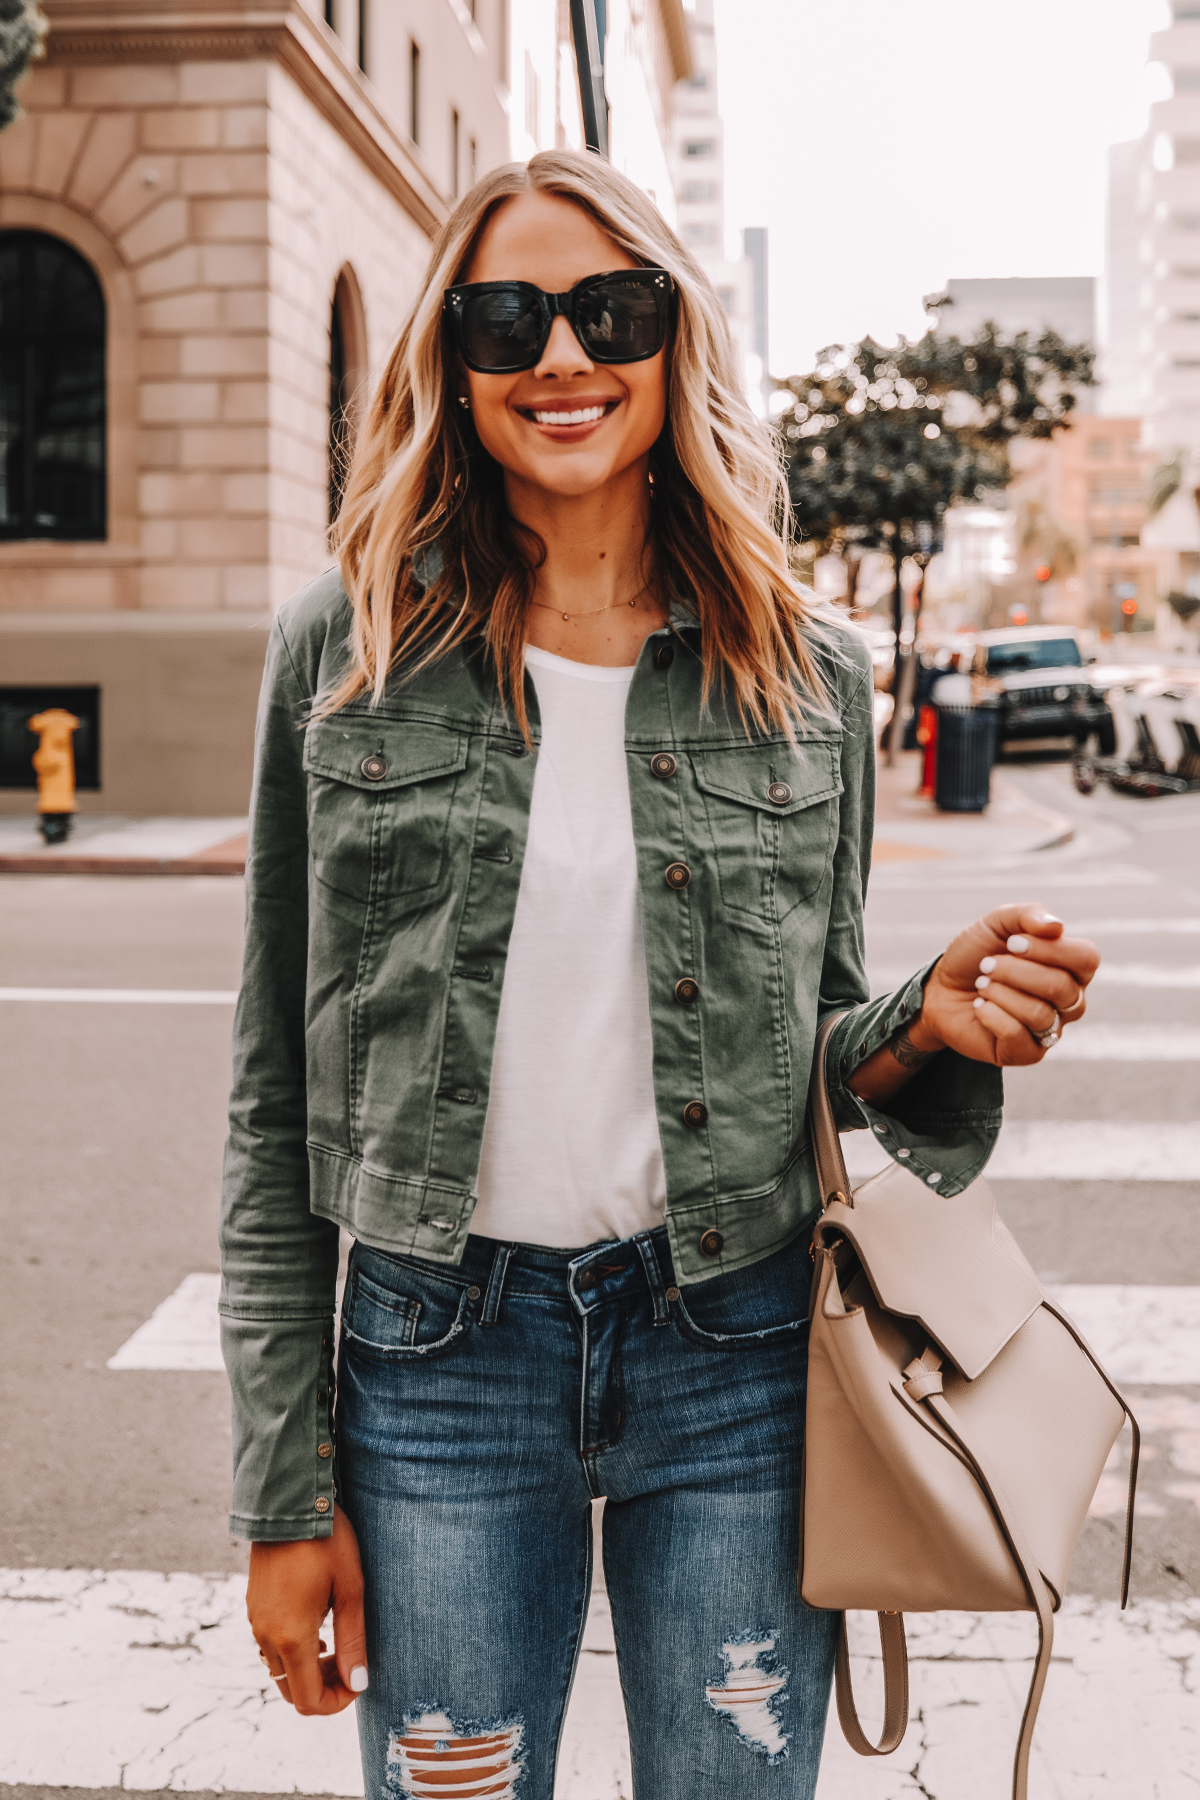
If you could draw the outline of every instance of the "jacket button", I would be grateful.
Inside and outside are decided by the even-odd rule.
[[[690,1006],[698,999],[700,990],[694,979],[685,977],[680,979],[674,986],[674,998],[679,1005]]]
[[[668,753],[658,753],[650,759],[650,770],[653,776],[662,780],[668,779],[676,774],[678,765],[675,757]]]
[[[681,862],[676,862],[669,865],[665,871],[665,877],[666,885],[673,890],[680,891],[684,889],[689,885],[691,878],[691,872],[687,865]]]
[[[317,1446],[317,1453],[320,1458],[326,1459],[332,1454],[332,1446],[327,1442],[323,1442]]]
[[[377,754],[364,758],[360,765],[361,774],[368,780],[373,781],[381,780],[387,774],[389,767],[388,760],[381,755]]]
[[[768,800],[777,805],[784,805],[792,800],[792,788],[785,782],[772,782],[766,789]]]
[[[669,642],[662,642],[656,649],[654,655],[654,663],[656,668],[664,671],[670,668],[673,662],[675,653],[673,644]]]
[[[318,1390],[316,1396],[317,1405],[322,1405],[326,1403],[327,1396],[325,1390]]]
[[[708,1109],[702,1101],[692,1101],[685,1106],[682,1113],[683,1121],[689,1128],[698,1129],[706,1124],[708,1117]]]
[[[316,1499],[315,1503],[315,1509],[318,1514],[325,1514],[330,1510],[331,1504],[330,1500],[323,1496]]]
[[[715,1229],[709,1229],[704,1232],[700,1240],[700,1249],[702,1254],[708,1257],[715,1257],[721,1253],[724,1242],[723,1235]]]

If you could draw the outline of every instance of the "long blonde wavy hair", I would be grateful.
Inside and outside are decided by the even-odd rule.
[[[393,669],[425,666],[471,635],[483,634],[520,730],[529,739],[522,678],[526,614],[545,546],[506,509],[503,469],[482,449],[468,414],[455,403],[462,375],[442,325],[443,290],[463,279],[493,209],[511,197],[537,192],[559,196],[584,208],[635,263],[669,270],[678,295],[668,345],[668,417],[651,455],[653,556],[660,594],[694,611],[702,625],[703,693],[728,683],[745,724],[792,733],[804,696],[820,707],[826,692],[805,637],[808,608],[788,564],[789,504],[776,439],[744,399],[725,314],[711,282],[644,193],[597,155],[555,150],[495,169],[475,184],[455,209],[434,243],[421,294],[393,350],[358,433],[333,538],[352,612],[350,668],[315,710],[321,718],[367,692],[377,704]]]

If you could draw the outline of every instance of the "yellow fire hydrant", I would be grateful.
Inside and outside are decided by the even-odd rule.
[[[26,727],[39,735],[39,746],[32,759],[38,780],[38,808],[40,829],[46,844],[62,843],[68,837],[73,817],[77,809],[72,735],[82,721],[62,708],[51,708],[30,718]]]

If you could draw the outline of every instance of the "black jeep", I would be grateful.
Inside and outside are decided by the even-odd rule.
[[[1082,747],[1095,735],[1100,755],[1112,755],[1115,749],[1115,731],[1111,712],[1105,700],[1093,690],[1075,634],[1066,627],[1016,628],[982,632],[977,640],[986,653],[986,675],[999,682],[997,736],[998,744],[1067,739]]]

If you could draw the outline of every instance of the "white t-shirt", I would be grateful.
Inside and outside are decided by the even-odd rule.
[[[533,787],[526,849],[502,992],[472,1231],[496,1239],[570,1248],[633,1234],[663,1222],[666,1182],[654,1102],[648,985],[624,742],[625,705],[634,670],[576,663],[529,646],[525,657],[536,689],[543,728]]]

